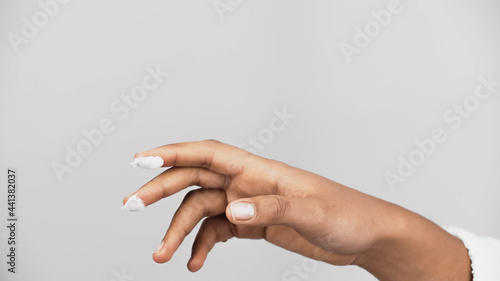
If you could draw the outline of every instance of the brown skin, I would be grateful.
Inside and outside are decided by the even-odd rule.
[[[190,186],[196,185],[203,188],[189,192],[175,214],[159,249],[152,255],[155,262],[162,263],[169,261],[184,239],[203,218],[208,217],[204,220],[193,245],[192,256],[188,263],[188,269],[194,272],[202,267],[208,253],[216,243],[235,237],[266,240],[278,246],[311,258],[335,265],[357,265],[367,270],[380,280],[472,281],[470,261],[467,250],[461,240],[451,235],[432,222],[419,215],[398,206],[360,192],[313,173],[290,166],[280,162],[260,157],[243,150],[217,141],[205,141],[171,144],[136,154],[135,157],[160,156],[164,161],[163,167],[173,167],[165,171],[134,193],[124,198],[124,204],[130,196],[137,193],[147,206]],[[255,208],[255,215],[247,221],[235,221],[231,213],[231,205],[238,202],[250,203]]]

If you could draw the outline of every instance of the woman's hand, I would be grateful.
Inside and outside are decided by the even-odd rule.
[[[201,268],[209,252],[216,243],[235,237],[266,240],[281,247],[308,257],[336,265],[359,265],[382,280],[470,280],[470,262],[465,248],[462,242],[423,217],[395,205],[362,193],[320,176],[276,161],[263,158],[238,148],[215,141],[210,140],[166,145],[152,150],[136,154],[135,158],[158,156],[163,159],[163,167],[172,167],[164,172],[124,199],[124,204],[131,195],[137,195],[147,206],[192,185],[203,187],[189,192],[176,212],[160,246],[154,253],[153,259],[161,264],[169,260],[185,238],[200,221],[205,218],[194,242],[191,259],[188,263],[189,270],[196,271]]]

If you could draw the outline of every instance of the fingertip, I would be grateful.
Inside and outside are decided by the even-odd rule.
[[[123,207],[122,207],[123,209],[129,200],[135,193],[131,193],[133,194],[130,194],[124,197],[122,201]]]
[[[153,260],[157,263],[161,264],[170,261],[170,260],[172,256],[167,254],[165,250],[166,249],[163,249],[159,251],[155,251],[153,254]]]
[[[144,152],[139,152],[134,155],[134,159],[140,158],[144,157]]]
[[[234,201],[227,205],[226,210],[226,216],[229,221],[234,224],[240,223],[251,222],[256,215],[256,207],[252,200],[245,198],[246,199],[241,199]]]
[[[182,242],[182,240],[178,241],[174,238],[169,238],[167,233],[159,247],[155,251],[153,255],[153,259],[158,263],[164,263],[170,261],[175,253]]]
[[[138,193],[137,193],[130,195],[124,199],[122,209],[129,211],[135,212],[136,211],[142,211],[148,205],[144,203],[144,202],[139,196],[138,198]]]
[[[138,192],[136,192],[138,191],[134,192],[130,194],[125,196],[122,201],[123,205],[127,205],[126,204],[131,197],[135,195],[139,198],[141,197],[138,197]]]
[[[188,270],[193,273],[198,271],[202,268],[204,263],[204,259],[202,257],[196,256],[192,256],[188,262],[187,265]]]
[[[153,155],[154,156],[135,156],[134,160],[130,163],[131,166],[149,170],[154,170],[163,167],[164,163],[164,159],[162,157]]]

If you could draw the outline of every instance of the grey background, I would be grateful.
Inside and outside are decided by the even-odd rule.
[[[389,1],[243,1],[220,20],[211,1],[116,1],[74,0],[67,4],[16,54],[8,38],[9,31],[20,34],[23,16],[29,18],[40,9],[37,1],[0,1],[0,126],[1,168],[0,217],[6,218],[6,167],[18,169],[18,274],[7,274],[5,261],[0,263],[1,280],[121,280],[115,276],[124,269],[131,280],[282,280],[282,273],[303,262],[304,258],[261,241],[235,239],[216,245],[200,273],[191,274],[185,267],[196,230],[189,236],[169,264],[158,265],[150,259],[185,191],[164,200],[139,213],[120,212],[122,198],[156,175],[158,171],[142,171],[128,166],[134,153],[168,143],[213,138],[236,145],[267,127],[275,109],[285,108],[296,117],[258,153],[317,173],[367,193],[401,205],[419,213],[442,225],[458,225],[478,234],[500,238],[500,172],[500,90],[481,105],[457,131],[442,120],[442,113],[475,90],[478,75],[500,74],[500,5],[498,1],[438,1],[434,0],[400,1],[404,9],[348,64],[339,47],[340,42],[353,43],[354,28],[362,27],[372,18],[369,12],[384,9]],[[405,181],[391,191],[383,174],[397,169],[399,155],[407,156],[415,147],[414,140],[429,137],[433,128],[444,128],[450,138]],[[51,167],[53,161],[64,163],[67,146],[75,147],[84,137],[80,131],[95,128],[103,117],[112,119],[116,128],[60,183]],[[156,66],[173,73],[123,120],[110,110],[110,103],[143,81],[146,66]],[[375,280],[369,274],[355,267],[336,267],[321,263],[306,280]],[[2,261],[7,253],[5,222],[3,218],[0,233]]]

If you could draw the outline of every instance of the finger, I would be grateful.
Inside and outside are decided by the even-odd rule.
[[[163,167],[178,166],[201,167],[226,175],[234,176],[242,172],[245,162],[254,155],[242,149],[213,140],[207,140],[203,141],[187,142],[182,143],[170,144],[136,154],[135,158],[158,156],[163,159]]]
[[[163,198],[170,196],[190,186],[194,185],[206,188],[226,188],[230,183],[228,177],[206,169],[201,168],[181,167],[175,167],[165,171],[141,187],[138,191],[126,196],[123,200],[123,204],[125,204],[131,196],[135,195],[143,201],[145,206],[147,206],[158,201]]]
[[[276,195],[267,195],[265,196],[259,196],[237,200],[230,203],[226,209],[226,217],[233,223],[239,225],[259,226],[282,225],[290,226],[302,234],[310,234],[317,230],[325,221],[325,213],[321,203],[314,199],[296,198],[292,198]]]
[[[220,189],[198,189],[189,192],[186,196],[174,215],[170,225],[164,237],[160,246],[153,255],[153,258],[156,262],[161,263],[167,262],[178,248],[184,239],[204,217],[217,215],[223,213],[227,204],[226,196],[224,191]]]
[[[195,272],[202,268],[208,254],[217,242],[225,241],[235,236],[235,226],[226,219],[224,215],[218,215],[220,216],[211,217],[204,220],[197,235],[193,244],[192,252],[190,260],[188,262],[187,266],[190,271]]]

